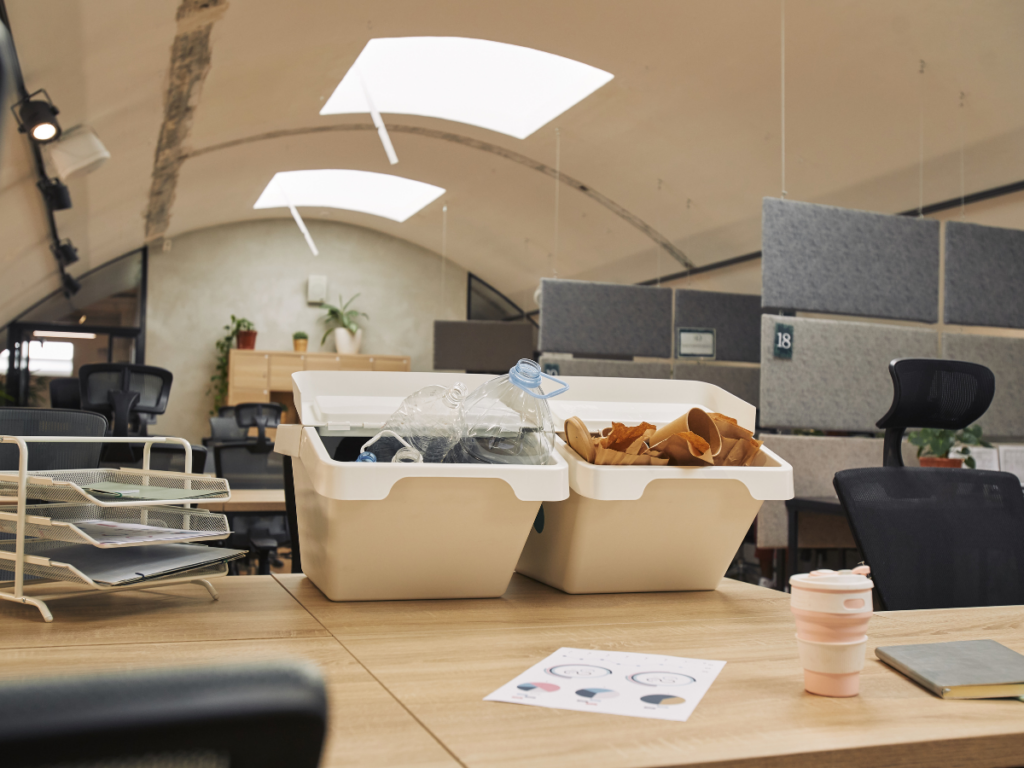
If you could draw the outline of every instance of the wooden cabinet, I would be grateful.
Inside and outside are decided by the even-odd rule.
[[[410,371],[410,358],[405,356],[371,355],[342,355],[331,353],[268,352],[232,349],[230,353],[227,406],[248,402],[280,402],[288,408],[289,416],[288,421],[294,421],[294,407],[292,401],[292,373],[305,370],[370,371]]]

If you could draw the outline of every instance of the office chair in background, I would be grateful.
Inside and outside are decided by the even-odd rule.
[[[80,379],[72,377],[57,377],[50,380],[49,384],[50,402],[52,408],[59,409],[72,409],[77,410],[81,409]]]
[[[170,371],[153,366],[114,363],[82,365],[79,374],[82,409],[103,414],[113,423],[112,437],[146,436],[148,419],[140,418],[141,415],[160,415],[166,411],[173,377]]]
[[[5,768],[86,765],[92,766],[167,765],[212,768],[317,768],[326,731],[327,699],[322,674],[308,663],[282,662],[273,664],[187,669],[19,682],[0,686],[0,750]]]
[[[283,456],[273,451],[274,443],[268,439],[265,430],[278,427],[284,407],[276,403],[252,403],[234,406],[236,427],[246,436],[251,427],[257,428],[257,437],[226,441],[211,441],[217,476],[227,479],[232,489],[285,489]],[[278,547],[292,540],[286,516],[279,514],[258,517],[228,513],[232,536],[225,545],[250,549],[258,554],[258,574],[269,574],[271,561],[278,567],[284,564],[276,557]],[[210,430],[223,429],[223,425],[214,425],[220,418],[212,417]]]
[[[903,467],[900,446],[906,428],[963,429],[985,413],[994,395],[994,377],[988,367],[952,360],[906,359],[889,363],[894,389],[893,405],[877,425],[886,429],[883,467],[845,470],[835,474],[834,485],[858,545],[870,567],[880,601],[887,610],[902,610],[1024,604],[1024,498],[1019,479],[1010,473],[963,469]]]
[[[6,407],[0,409],[0,434],[24,436],[104,437],[108,427],[107,419],[99,414],[76,410]],[[28,471],[92,468],[98,467],[103,446],[99,443],[32,443],[29,447]],[[19,448],[14,444],[0,444],[0,471],[17,471],[19,464]]]

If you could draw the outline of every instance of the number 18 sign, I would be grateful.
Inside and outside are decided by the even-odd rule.
[[[784,359],[792,359],[793,349],[793,334],[794,330],[793,326],[780,323],[776,323],[775,327],[774,344],[774,357]]]

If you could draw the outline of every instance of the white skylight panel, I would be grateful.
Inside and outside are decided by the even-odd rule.
[[[371,113],[370,99],[378,113],[409,114],[444,119],[473,125],[524,139],[614,78],[610,73],[570,59],[529,48],[473,38],[445,37],[407,37],[371,39],[321,110],[320,115]]]
[[[324,207],[361,212],[389,219],[401,223],[444,194],[444,188],[393,175],[355,170],[322,169],[282,172],[276,173],[255,203],[254,208]]]

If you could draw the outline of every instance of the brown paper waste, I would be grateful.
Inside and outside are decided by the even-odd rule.
[[[572,417],[565,422],[566,441],[583,459],[592,464],[635,466],[648,465],[665,466],[749,466],[758,455],[761,443],[752,439],[752,434],[737,425],[736,421],[720,414],[711,414],[694,407],[681,417],[660,429],[646,422],[634,427],[615,422],[598,436],[592,434],[580,417]]]

